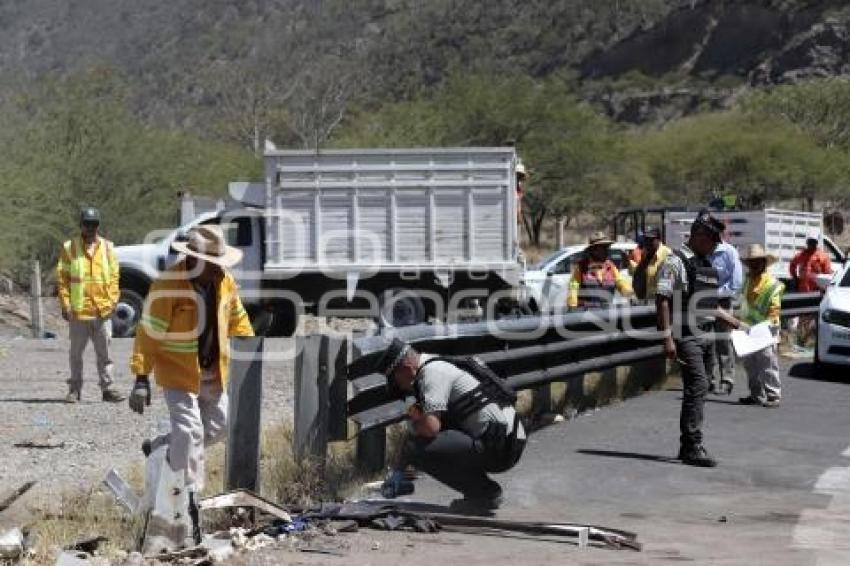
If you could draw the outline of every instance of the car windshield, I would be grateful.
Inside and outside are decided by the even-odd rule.
[[[850,269],[847,269],[844,274],[839,284],[840,287],[850,287]]]

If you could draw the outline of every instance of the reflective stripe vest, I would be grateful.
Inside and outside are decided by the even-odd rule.
[[[602,262],[592,262],[586,258],[578,263],[578,297],[579,305],[586,307],[595,306],[604,306],[610,303],[616,290],[619,273],[613,262],[609,259]]]
[[[148,375],[153,371],[157,383],[164,388],[195,393],[199,393],[201,372],[198,356],[198,339],[203,329],[197,326],[204,318],[199,316],[199,306],[204,304],[202,298],[194,289],[185,269],[185,260],[162,273],[159,279],[153,283],[149,291],[136,333],[130,367],[134,375]],[[247,313],[239,298],[237,286],[231,274],[225,272],[216,289],[217,328],[219,347],[218,374],[222,387],[226,387],[230,358],[230,336],[253,336],[253,330]]]
[[[62,309],[73,313],[76,318],[83,319],[104,318],[110,315],[119,299],[119,267],[111,242],[103,238],[98,238],[97,248],[91,258],[86,252],[86,245],[80,237],[64,242],[57,268],[58,293]]]
[[[752,303],[749,298],[752,293],[751,282],[747,281],[743,298],[742,311],[742,320],[749,325],[757,324],[768,320],[769,312],[771,305],[778,295],[780,298],[784,290],[784,285],[769,275],[766,274],[762,276],[770,278],[762,290],[758,294]],[[774,319],[771,323],[777,323]]]

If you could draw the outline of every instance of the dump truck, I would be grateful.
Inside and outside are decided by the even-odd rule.
[[[172,241],[183,238],[194,225],[221,224],[230,244],[243,250],[243,261],[233,269],[244,302],[255,320],[263,320],[270,335],[292,334],[301,313],[373,318],[386,327],[416,324],[433,318],[443,320],[459,309],[477,308],[485,315],[503,314],[518,305],[517,289],[524,267],[518,243],[515,172],[517,158],[514,148],[508,147],[469,148],[367,149],[309,151],[268,149],[264,155],[265,181],[230,183],[229,197],[213,209],[198,215],[178,228],[153,234],[145,244],[115,248],[121,267],[121,299],[113,319],[116,335],[131,335],[150,283],[178,258],[171,250]]]

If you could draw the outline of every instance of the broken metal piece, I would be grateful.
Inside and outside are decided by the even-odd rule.
[[[229,508],[236,507],[252,507],[264,512],[286,522],[291,522],[291,515],[283,508],[278,505],[260,497],[249,490],[239,489],[234,491],[202,499],[199,503],[200,510]]]
[[[19,498],[32,488],[36,482],[34,481],[28,481],[18,488],[7,497],[0,502],[0,512],[4,511],[9,507]]]
[[[118,473],[115,469],[110,469],[105,477],[103,481],[116,498],[118,502],[122,504],[131,514],[135,514],[140,511],[141,505],[141,501],[129,485]]]
[[[35,440],[23,441],[13,444],[14,447],[19,448],[46,449],[65,448],[65,441],[55,441],[48,439],[46,440]]]

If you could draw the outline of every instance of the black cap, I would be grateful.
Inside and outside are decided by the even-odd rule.
[[[703,229],[712,234],[717,241],[719,241],[726,227],[724,223],[710,214],[710,213],[707,209],[703,209],[698,214],[691,227],[691,232],[698,228]]]
[[[395,337],[388,346],[383,354],[376,363],[374,372],[382,374],[389,378],[393,372],[399,365],[411,348],[407,343]]]
[[[100,216],[99,212],[96,208],[92,207],[85,207],[81,209],[80,218],[80,223],[100,223]]]

